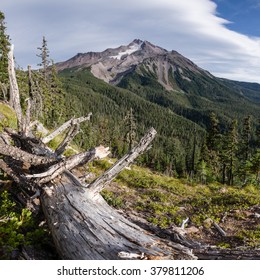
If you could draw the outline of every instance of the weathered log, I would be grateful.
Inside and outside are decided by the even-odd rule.
[[[222,249],[218,248],[208,247],[206,248],[198,248],[193,250],[194,254],[201,260],[260,260],[260,249],[241,248],[239,249]]]
[[[181,245],[161,239],[153,235],[127,220],[114,209],[107,205],[107,204],[99,193],[103,188],[103,186],[110,182],[115,176],[147,148],[157,132],[153,129],[150,129],[137,146],[107,171],[86,188],[81,184],[79,180],[70,174],[63,175],[62,180],[53,186],[49,184],[44,187],[45,192],[41,199],[43,210],[47,219],[56,247],[61,257],[65,259],[131,259],[134,255],[136,258],[149,259],[155,258],[160,259],[196,259],[191,250]]]
[[[114,209],[109,206],[99,194],[94,193],[90,190],[83,187],[80,183],[76,184],[63,175],[62,181],[54,186],[45,186],[45,192],[41,199],[43,209],[57,249],[60,255],[64,259],[87,259],[91,260],[106,259],[123,259],[122,252],[133,253],[144,258],[155,257],[163,259],[196,259],[191,250],[181,245],[161,239],[153,235],[127,220]]]

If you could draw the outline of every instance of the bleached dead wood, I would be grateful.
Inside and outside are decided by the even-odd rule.
[[[182,221],[181,228],[183,230],[184,230],[187,223],[189,222],[189,218],[186,218],[186,219]]]
[[[76,125],[72,125],[66,136],[55,151],[56,155],[60,155],[65,151],[67,147],[74,138],[78,133],[80,128],[80,125],[78,124],[74,124]]]
[[[52,133],[47,136],[43,138],[42,137],[42,142],[45,144],[49,143],[52,140],[57,136],[63,132],[68,128],[74,125],[79,124],[85,121],[90,120],[90,118],[92,115],[92,113],[89,113],[86,117],[82,117],[74,119],[74,118],[71,119],[63,124],[58,128],[53,131]]]
[[[31,126],[30,127],[31,119],[31,99],[29,98],[25,101],[27,101],[27,108],[25,117],[24,122],[23,132],[24,136],[28,136],[29,135]]]
[[[161,257],[170,256],[167,258],[178,259],[192,259],[196,258],[191,251],[183,246],[161,239],[153,235],[127,220],[107,204],[99,194],[94,195],[91,191],[73,183],[70,179],[63,176],[62,181],[54,186],[45,187],[45,194],[41,198],[43,208],[57,248],[60,255],[63,259],[122,259],[121,252],[128,252],[130,257],[132,254],[145,255],[151,255]]]
[[[221,236],[225,237],[227,235],[225,231],[214,221],[213,220],[213,224],[214,226],[221,235]]]
[[[81,164],[84,164],[98,158],[102,158],[106,156],[110,153],[108,149],[102,146],[97,147],[86,152],[71,156],[63,159],[56,164],[51,166],[48,170],[42,173],[30,175],[26,175],[26,178],[43,178],[36,181],[38,182],[36,183],[41,184],[46,183],[54,179],[61,174],[66,170],[70,170],[77,166]]]
[[[98,193],[109,183],[117,176],[117,174],[130,164],[132,162],[147,149],[151,142],[154,138],[156,134],[155,128],[151,128],[135,147],[127,154],[119,160],[109,169],[101,176],[97,178],[94,182],[90,183],[88,187],[92,192],[97,193]]]
[[[54,162],[56,161],[56,158],[45,157],[32,154],[29,153],[24,151],[19,148],[3,143],[0,142],[0,154],[5,156],[9,156],[16,160],[23,162],[25,162],[31,165],[39,165]]]
[[[18,122],[18,131],[23,131],[23,118],[22,111],[20,103],[20,95],[18,86],[15,72],[14,55],[13,56],[14,47],[15,46],[11,45],[10,50],[8,54],[8,70],[10,86],[10,103],[11,107],[13,107],[16,113]]]

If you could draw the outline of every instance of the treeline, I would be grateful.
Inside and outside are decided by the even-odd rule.
[[[239,130],[238,122],[236,119],[229,123],[227,129],[221,133],[219,121],[216,114],[212,113],[210,117],[210,125],[207,132],[207,137],[202,149],[200,162],[199,160],[197,173],[202,182],[209,180],[212,181],[218,181],[224,184],[235,185],[233,184],[245,185],[250,183],[259,184],[260,180],[260,119],[258,120],[259,124],[255,127],[252,126],[252,118],[250,115],[244,118]]]

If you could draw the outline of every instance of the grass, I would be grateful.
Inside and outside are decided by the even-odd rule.
[[[3,129],[3,127],[9,127],[15,129],[17,128],[17,120],[16,115],[13,109],[9,106],[8,105],[1,102],[0,103],[0,133]]]
[[[243,211],[246,211],[252,207],[260,204],[260,189],[252,185],[248,186],[244,188],[233,186],[222,185],[217,183],[206,185],[191,183],[186,180],[169,177],[159,174],[153,173],[148,169],[132,165],[130,170],[125,169],[120,173],[114,181],[114,186],[110,187],[102,193],[109,204],[117,208],[123,208],[130,211],[135,211],[144,217],[148,222],[163,228],[168,228],[172,225],[180,226],[183,220],[188,217],[193,225],[197,227],[204,227],[206,218],[210,218],[217,223],[221,223],[221,219],[226,215],[234,221],[233,226],[238,228],[232,229],[232,233],[238,239],[251,246],[259,246],[260,239],[259,232],[259,227],[244,228],[241,232],[238,215],[243,215]],[[107,160],[93,162],[91,169],[97,176],[112,165]],[[224,247],[232,246],[227,242],[219,242],[219,246]]]

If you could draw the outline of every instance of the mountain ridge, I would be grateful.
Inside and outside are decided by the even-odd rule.
[[[130,72],[137,66],[149,61],[158,67],[159,73],[158,72],[159,82],[168,89],[172,89],[171,85],[163,83],[162,74],[163,68],[168,70],[171,65],[175,71],[177,67],[191,70],[195,72],[202,73],[210,76],[210,73],[200,68],[191,61],[180,54],[176,51],[168,51],[145,40],[136,39],[126,46],[123,45],[117,48],[109,48],[101,52],[96,52],[80,53],[68,60],[63,62],[57,63],[58,72],[67,68],[82,67],[90,67],[91,71],[94,76],[112,84],[116,84],[120,82],[120,78],[130,71]]]

